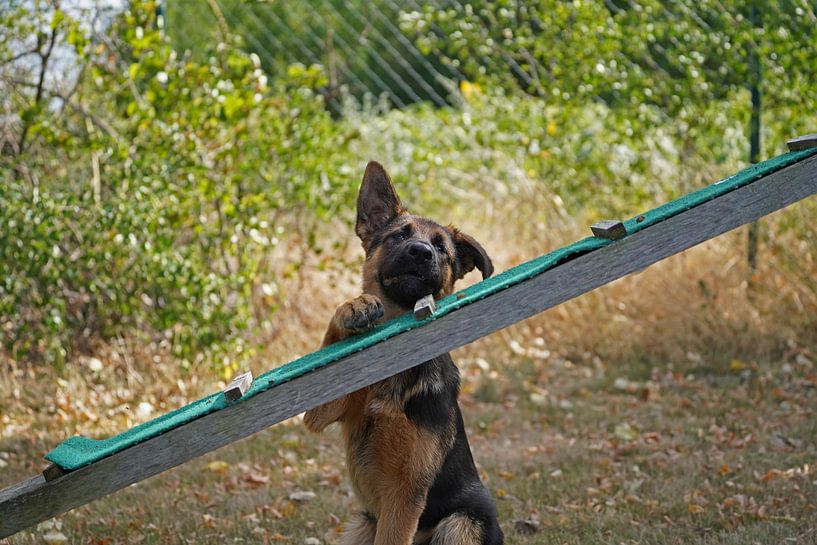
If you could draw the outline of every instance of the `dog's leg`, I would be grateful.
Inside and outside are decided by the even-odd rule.
[[[337,308],[324,337],[322,348],[342,340],[354,334],[364,332],[372,327],[378,319],[382,317],[384,312],[383,305],[377,297],[365,294],[346,302]],[[307,411],[304,418],[305,425],[310,431],[319,432],[334,422],[342,420],[353,400],[350,396],[344,396]]]
[[[342,419],[346,412],[350,401],[349,396],[344,396],[340,398],[306,411],[304,418],[304,423],[308,430],[315,432],[320,432],[331,424]]]
[[[334,422],[345,420],[360,412],[367,396],[368,389],[364,388],[342,397],[307,411],[304,416],[304,423],[308,430],[315,432],[319,432]]]
[[[348,522],[343,534],[343,545],[372,545],[374,544],[377,521],[370,513],[358,513]]]
[[[377,527],[374,545],[412,545],[415,533],[417,532],[418,522],[424,508],[424,501],[412,500],[412,495],[396,490],[394,496],[381,505],[382,511]]]
[[[411,421],[405,413],[396,411],[392,403],[384,402],[385,411],[373,430],[370,444],[375,454],[370,462],[375,470],[372,475],[377,479],[378,523],[375,545],[411,545],[418,528],[418,523],[425,507],[430,487],[444,459],[444,446],[446,442],[439,432],[421,427]]]

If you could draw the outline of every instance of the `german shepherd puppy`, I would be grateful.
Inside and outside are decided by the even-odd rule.
[[[364,510],[351,520],[344,535],[345,545],[502,545],[504,537],[498,523],[495,503],[481,482],[471,454],[458,402],[459,372],[448,353],[378,383],[308,411],[304,417],[307,428],[317,433],[336,421],[341,423],[346,450],[347,464],[353,487]],[[493,273],[493,264],[481,245],[463,232],[411,214],[404,209],[383,166],[371,161],[366,168],[357,201],[356,231],[366,253],[363,271],[363,294],[338,307],[324,336],[323,347],[414,309],[415,301],[431,293],[437,300],[453,292],[454,283],[476,267],[485,279]]]

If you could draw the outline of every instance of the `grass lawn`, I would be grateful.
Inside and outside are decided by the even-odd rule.
[[[462,405],[474,454],[486,483],[497,500],[508,544],[690,544],[817,543],[817,372],[814,354],[795,346],[777,362],[724,361],[690,354],[684,362],[654,366],[641,363],[612,367],[590,355],[572,361],[544,350],[537,343],[514,340],[514,328],[456,353],[464,374]],[[308,434],[296,418],[228,447],[81,508],[6,541],[11,544],[68,543],[202,543],[338,543],[343,520],[357,507],[344,472],[343,456],[336,429],[319,436]],[[48,434],[59,434],[56,425],[39,433],[8,433],[11,420],[5,416],[6,434],[0,443],[4,466],[0,471],[0,485],[5,486],[37,469],[32,452],[45,452],[54,442]]]
[[[474,455],[485,482],[497,500],[507,544],[817,544],[817,350],[814,337],[817,293],[810,288],[814,268],[802,268],[805,280],[797,281],[776,260],[764,260],[750,284],[737,256],[745,241],[737,231],[670,259],[456,351],[454,355],[463,375],[461,403]],[[338,544],[343,521],[358,508],[347,479],[337,429],[318,436],[307,433],[299,419],[289,420],[254,436],[97,501],[8,539],[0,545],[79,543],[93,545],[121,543],[170,544],[281,543],[303,545]],[[69,435],[108,436],[217,390],[225,377],[202,368],[185,372],[159,347],[124,338],[92,350],[101,360],[82,356],[62,370],[10,362],[0,378],[0,488],[43,470],[43,455]],[[335,302],[356,293],[357,278],[345,288],[326,283],[318,276],[295,288],[315,295],[284,307],[275,315],[279,330],[254,357],[251,370],[256,374],[316,347]],[[505,256],[500,269],[515,262]]]

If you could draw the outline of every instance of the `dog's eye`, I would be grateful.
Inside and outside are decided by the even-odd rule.
[[[397,241],[401,241],[406,239],[406,235],[403,231],[398,231],[394,233],[391,236],[393,240]]]

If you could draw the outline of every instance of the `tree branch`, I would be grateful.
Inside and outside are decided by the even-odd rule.
[[[60,92],[43,87],[42,92],[53,98],[59,99],[73,110],[91,121],[97,127],[111,137],[119,139],[119,133],[108,123],[103,119],[95,115],[82,105],[71,100],[70,97]],[[25,87],[36,88],[36,84],[27,81],[14,79],[7,80],[13,84]]]
[[[9,64],[18,60],[26,56],[39,53],[37,49],[27,50],[16,54],[6,59],[0,60],[0,65],[4,65]]]
[[[41,58],[41,62],[34,100],[34,107],[41,102],[44,89],[45,78],[49,61],[55,45],[58,32],[58,27],[54,27],[51,31],[46,50],[44,53],[37,51]],[[17,148],[20,155],[25,151],[26,140],[30,126],[30,121],[24,121]]]

